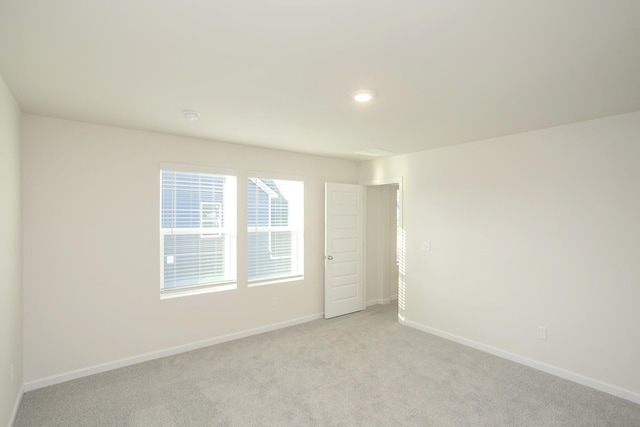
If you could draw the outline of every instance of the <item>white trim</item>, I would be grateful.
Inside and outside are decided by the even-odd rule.
[[[12,413],[10,417],[8,425],[9,427],[13,426],[16,420],[17,414],[23,398],[25,391],[25,386],[21,385],[19,389],[18,395],[17,395]]]
[[[304,183],[306,177],[299,175],[294,175],[290,174],[269,172],[261,171],[247,171],[247,177],[249,178],[269,179],[279,180],[300,181]]]
[[[427,333],[494,355],[565,379],[630,401],[640,404],[640,394],[629,390],[588,377],[578,373],[561,368],[516,354],[499,348],[488,345],[462,337],[408,320],[399,319],[400,323]]]
[[[160,163],[161,168],[159,177],[160,201],[159,209],[160,229],[159,249],[160,253],[160,292],[165,292],[172,288],[165,288],[165,268],[169,264],[167,255],[174,259],[175,247],[174,254],[165,254],[165,244],[163,236],[194,235],[203,238],[213,237],[217,235],[224,237],[224,278],[223,283],[237,283],[237,203],[237,175],[231,171],[195,166],[182,165],[167,163]],[[220,206],[224,217],[224,227],[202,228],[202,201],[199,208],[200,228],[177,228],[175,223],[176,211],[176,176],[172,177],[172,186],[164,188],[164,173],[170,174],[183,173],[189,174],[208,175],[223,179],[224,183],[222,186],[223,202],[211,202]],[[164,190],[170,190],[171,196],[171,206],[169,210],[172,221],[171,227],[163,228],[164,202]],[[187,287],[198,286],[202,285],[190,283]],[[187,291],[186,295],[194,295],[194,292]],[[213,285],[219,284],[221,282],[214,282]],[[217,256],[220,251],[216,251]]]
[[[247,191],[246,211],[247,215],[247,256],[251,258],[258,253],[258,248],[251,244],[250,237],[261,233],[268,233],[268,252],[270,260],[278,260],[289,259],[291,264],[289,271],[267,279],[249,277],[251,272],[247,271],[247,279],[250,286],[258,286],[288,281],[301,280],[304,276],[304,261],[305,185],[304,178],[281,174],[267,174],[260,172],[249,172],[248,181],[251,182],[268,195],[268,217],[266,226],[256,225],[249,225],[249,218],[263,206],[257,199],[255,205],[251,211],[249,205],[250,196]],[[278,196],[278,192],[289,204],[286,214],[288,226],[272,226],[272,200]],[[276,255],[273,247],[272,238],[272,232],[290,232],[290,242],[291,248],[290,255]],[[272,179],[278,190],[277,192],[264,183],[263,179]],[[267,266],[259,262],[255,266],[260,273]]]
[[[389,299],[379,299],[375,300],[371,300],[366,302],[366,307],[382,304],[388,304],[392,301]]]
[[[162,171],[173,172],[184,172],[199,173],[215,175],[223,175],[235,177],[237,178],[238,174],[237,170],[231,169],[220,168],[208,166],[198,165],[189,165],[172,163],[160,162],[159,165],[159,169]]]
[[[396,177],[366,181],[360,183],[361,185],[368,186],[373,186],[388,185],[397,184],[401,186],[402,184],[403,178],[401,175],[400,177]]]
[[[217,284],[188,287],[181,287],[161,289],[160,296],[160,300],[197,295],[222,291],[235,290],[237,289],[237,282],[231,282],[227,284],[223,283]]]
[[[214,345],[239,339],[296,325],[323,318],[323,313],[319,313],[312,315],[306,316],[259,327],[179,346],[169,348],[122,359],[64,373],[24,383],[24,391],[26,392],[103,372],[182,353]]]
[[[367,282],[368,284],[367,276],[368,244],[367,240],[368,220],[368,192],[366,186],[359,184],[362,189],[362,205],[361,209],[362,223],[362,246],[361,246],[363,254],[362,257],[363,265],[362,282],[363,280],[362,310],[364,310],[368,307],[367,294]]]

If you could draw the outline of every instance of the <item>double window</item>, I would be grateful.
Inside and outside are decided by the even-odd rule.
[[[164,294],[179,291],[191,291],[198,292],[202,289],[235,289],[237,280],[236,240],[237,228],[237,180],[235,174],[223,171],[163,164],[161,168],[161,289]],[[251,174],[247,181],[247,277],[250,286],[301,278],[303,274],[304,229],[303,222],[304,188],[302,180],[280,179],[259,174]]]

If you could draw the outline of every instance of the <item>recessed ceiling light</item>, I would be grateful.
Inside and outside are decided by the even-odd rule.
[[[353,92],[351,96],[355,101],[363,103],[371,101],[375,96],[375,92],[371,90],[359,90],[354,92]]]
[[[199,119],[200,115],[199,113],[192,111],[185,111],[184,114],[185,119],[189,121],[196,121]]]

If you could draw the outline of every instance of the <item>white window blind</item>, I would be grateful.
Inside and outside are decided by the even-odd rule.
[[[248,211],[248,279],[251,284],[285,279],[302,277],[304,262],[304,185],[302,181],[296,180],[273,179],[257,176],[249,176],[248,181],[247,205]]]
[[[161,291],[171,291],[202,287],[214,287],[235,288],[236,276],[236,199],[237,184],[235,176],[186,170],[163,170],[161,174],[161,223],[160,227],[161,247]]]

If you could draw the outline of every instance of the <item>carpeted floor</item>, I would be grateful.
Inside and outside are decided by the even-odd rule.
[[[396,306],[380,304],[361,312],[328,320],[321,320],[116,370],[26,393],[14,426],[428,426],[640,426],[640,405],[636,404],[398,324]]]

